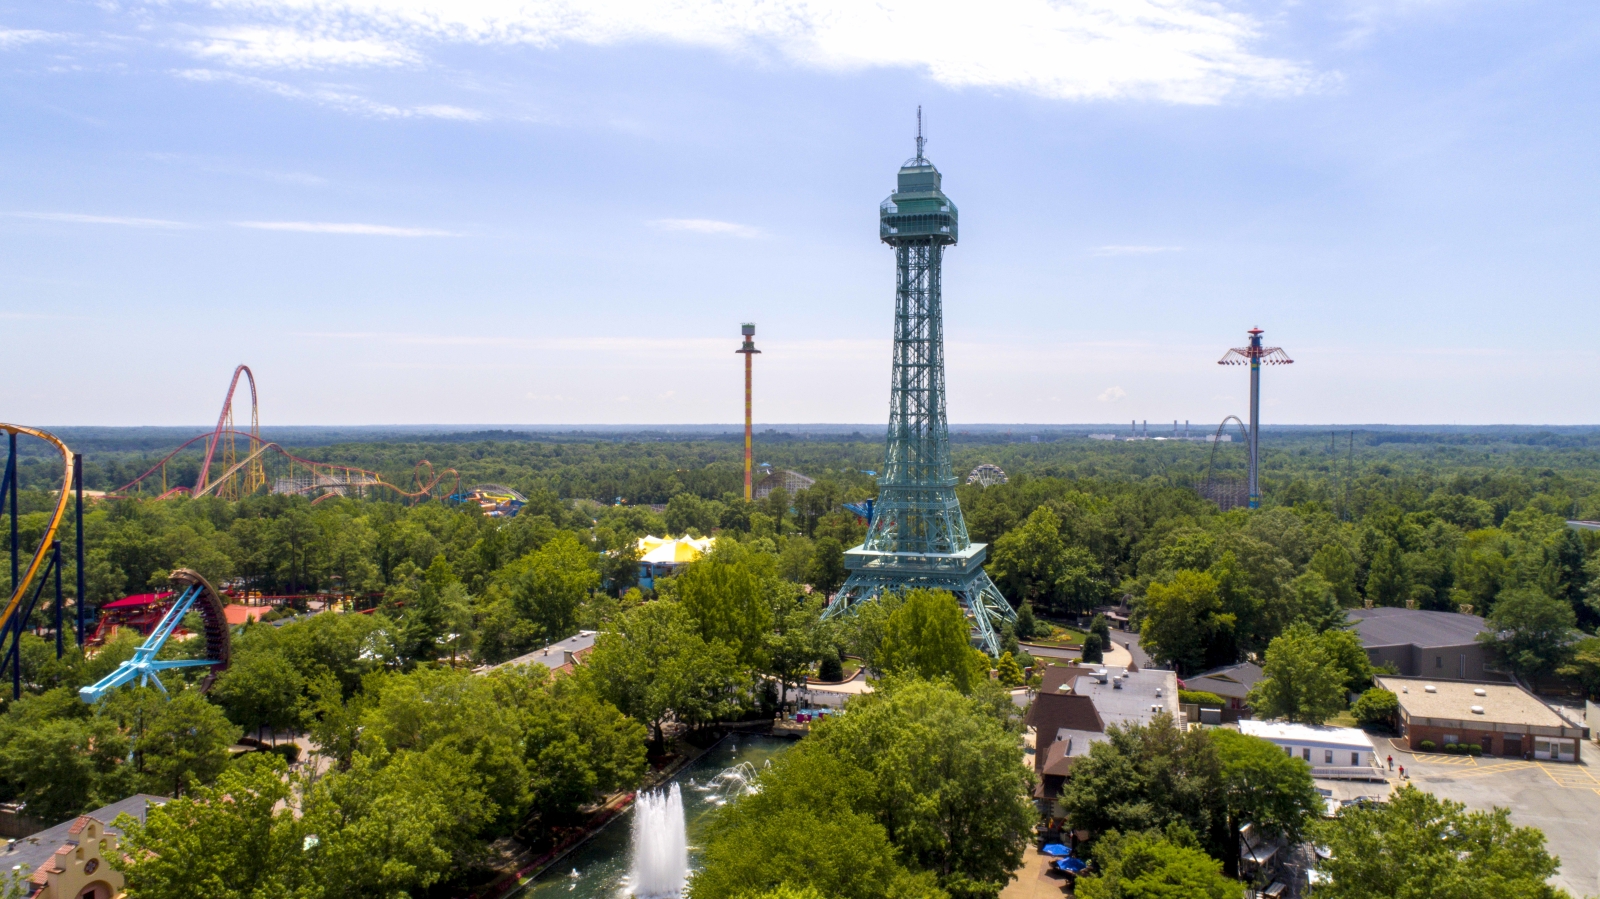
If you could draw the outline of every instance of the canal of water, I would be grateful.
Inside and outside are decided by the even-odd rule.
[[[632,808],[613,819],[605,828],[518,891],[509,894],[516,899],[626,899],[625,878],[630,870]],[[698,868],[699,842],[710,812],[717,807],[714,795],[703,788],[723,771],[748,763],[758,774],[770,760],[789,750],[794,741],[786,738],[734,734],[723,739],[672,779],[681,786],[692,870]]]

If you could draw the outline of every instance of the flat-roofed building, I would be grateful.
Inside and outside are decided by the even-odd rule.
[[[1357,728],[1301,724],[1275,720],[1262,721],[1245,719],[1237,722],[1241,733],[1266,739],[1283,749],[1288,756],[1301,759],[1312,767],[1314,776],[1350,776],[1377,772],[1376,752],[1368,734]]]
[[[1401,731],[1411,749],[1420,751],[1425,740],[1440,748],[1454,744],[1480,746],[1484,755],[1572,762],[1578,761],[1583,728],[1563,717],[1524,688],[1513,684],[1482,682],[1476,683],[1390,676],[1376,677],[1377,685],[1394,693],[1399,701]]]
[[[1477,681],[1502,679],[1503,675],[1495,669],[1488,649],[1478,641],[1478,635],[1487,631],[1484,620],[1478,616],[1452,612],[1419,610],[1391,607],[1350,609],[1348,615],[1373,666],[1391,665],[1402,676]]]
[[[1133,668],[1073,665],[1046,667],[1041,673],[1041,687],[1028,710],[1024,723],[1035,731],[1035,770],[1038,777],[1035,794],[1046,817],[1058,817],[1055,803],[1075,761],[1088,753],[1093,744],[1107,739],[1105,728],[1111,724],[1127,725],[1147,723],[1163,712],[1179,720],[1176,675],[1169,671],[1143,671]]]

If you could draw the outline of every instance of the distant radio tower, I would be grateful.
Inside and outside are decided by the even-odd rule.
[[[753,341],[756,326],[752,323],[744,323],[740,329],[744,339],[743,346],[735,353],[744,355],[744,414],[745,418],[744,441],[744,497],[747,502],[753,500],[752,405],[752,355],[762,352],[755,348]]]
[[[1250,390],[1250,422],[1248,438],[1249,458],[1248,483],[1248,507],[1255,510],[1260,504],[1259,480],[1260,392],[1260,368],[1262,364],[1292,364],[1293,360],[1280,347],[1263,347],[1262,342],[1262,329],[1254,328],[1249,331],[1250,341],[1249,346],[1230,349],[1217,363],[1221,365],[1236,365],[1249,364],[1251,373]]]

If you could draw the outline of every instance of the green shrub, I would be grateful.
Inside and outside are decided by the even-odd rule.
[[[1226,707],[1226,701],[1217,694],[1207,691],[1187,690],[1181,689],[1179,692],[1180,704],[1195,704],[1205,707]]]
[[[1425,752],[1433,752],[1435,749],[1435,744],[1429,740],[1422,740],[1419,745],[1421,750]]]
[[[1391,691],[1380,688],[1371,688],[1362,693],[1352,708],[1353,714],[1363,726],[1387,725],[1393,721],[1399,710],[1398,697]]]
[[[1467,748],[1467,750],[1471,755],[1476,756],[1481,755],[1483,750],[1481,744],[1470,744]]]
[[[301,750],[299,746],[293,743],[283,743],[272,748],[272,752],[281,756],[288,764],[293,765],[298,761]]]
[[[1081,661],[1086,664],[1098,664],[1103,662],[1103,655],[1104,645],[1099,634],[1091,633],[1084,638]]]
[[[817,676],[821,681],[835,682],[843,679],[843,669],[841,659],[834,653],[829,653],[822,658],[820,662]]]

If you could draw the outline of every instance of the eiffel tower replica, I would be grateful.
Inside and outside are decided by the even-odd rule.
[[[924,157],[920,107],[916,156],[899,169],[897,189],[880,207],[880,239],[895,249],[897,264],[896,315],[890,413],[883,470],[865,541],[844,554],[850,576],[824,613],[824,619],[842,615],[888,591],[927,587],[952,592],[968,614],[977,644],[994,656],[999,652],[998,628],[1016,614],[983,569],[987,545],[971,543],[956,493],[948,440],[940,267],[944,249],[958,242],[958,210],[941,189],[941,173]]]

